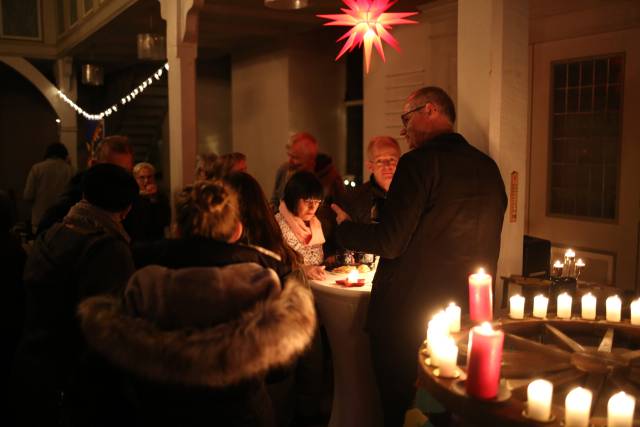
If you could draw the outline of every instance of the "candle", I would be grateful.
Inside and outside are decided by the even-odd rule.
[[[635,399],[634,397],[623,392],[620,392],[615,394],[609,399],[607,407],[607,427],[633,427],[633,420],[635,405]]]
[[[568,249],[565,253],[564,260],[564,276],[570,277],[574,277],[575,257],[575,253],[572,249]]]
[[[589,423],[589,419],[592,397],[591,391],[580,387],[572,389],[568,394],[565,401],[565,427],[588,427]]]
[[[571,259],[575,258],[575,253],[572,249],[568,249],[565,253],[565,258],[567,258]]]
[[[556,260],[554,264],[553,265],[552,275],[558,277],[562,276],[562,272],[564,265],[560,260]]]
[[[491,276],[485,273],[483,269],[479,269],[478,272],[469,276],[469,295],[470,317],[471,321],[475,323],[479,323],[492,320],[492,280]]]
[[[449,332],[454,333],[460,331],[461,308],[454,303],[452,301],[448,306],[445,311],[449,320]]]
[[[527,416],[535,420],[544,422],[549,420],[551,412],[551,405],[553,390],[553,384],[546,380],[539,379],[531,382],[527,388],[527,395],[528,399],[527,404]]]
[[[557,296],[557,317],[564,319],[570,319],[572,310],[572,297],[565,292]]]
[[[610,322],[620,322],[621,318],[621,302],[620,298],[616,295],[606,298],[606,320]]]
[[[524,312],[525,298],[518,294],[511,296],[510,299],[510,317],[514,319],[524,319]]]
[[[548,302],[548,298],[543,295],[538,295],[534,297],[534,301],[533,316],[539,318],[545,318],[547,313]]]
[[[596,317],[596,297],[591,294],[592,293],[588,293],[582,296],[582,319],[594,320]]]
[[[448,336],[449,332],[449,321],[446,315],[445,311],[442,310],[432,317],[432,319],[428,322],[427,335],[427,350],[430,355],[433,355],[433,348],[439,343],[441,339]],[[432,359],[432,363],[434,362]]]
[[[435,349],[436,357],[439,368],[440,376],[445,377],[452,378],[456,376],[458,349],[454,339],[451,336],[443,339]]]
[[[479,326],[473,327],[470,334],[472,343],[468,360],[467,369],[467,373],[466,390],[469,395],[483,399],[491,399],[497,396],[499,388],[500,370],[504,337],[504,333],[499,330],[494,330],[489,322],[484,322]]]
[[[634,325],[640,325],[640,298],[633,301],[632,301],[630,309],[631,313],[631,324]]]
[[[576,278],[579,278],[580,275],[585,266],[585,264],[583,260],[582,259],[578,259],[575,264],[576,274]]]
[[[359,273],[357,269],[353,269],[348,273],[347,280],[348,283],[357,283],[359,279]]]

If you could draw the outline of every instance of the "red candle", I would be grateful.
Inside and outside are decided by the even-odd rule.
[[[491,276],[485,273],[483,269],[479,269],[478,272],[469,276],[469,296],[470,318],[473,323],[489,322],[492,321],[492,280]]]
[[[469,351],[467,370],[466,390],[469,395],[483,399],[490,399],[494,398],[498,395],[501,363],[504,338],[504,333],[499,330],[494,330],[488,322],[484,322],[482,325],[473,327],[471,331],[470,338],[471,347]]]

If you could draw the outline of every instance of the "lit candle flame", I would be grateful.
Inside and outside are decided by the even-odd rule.
[[[357,283],[359,279],[359,274],[357,269],[354,269],[348,274],[347,279],[348,283]]]

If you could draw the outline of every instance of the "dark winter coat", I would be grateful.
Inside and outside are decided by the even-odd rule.
[[[365,223],[378,222],[380,213],[386,197],[386,191],[378,185],[373,174],[371,174],[369,181],[355,188],[347,191],[339,202],[340,207],[344,209],[350,216],[355,223]]]
[[[203,237],[192,237],[188,238],[166,239],[154,243],[134,244],[133,249],[135,263],[138,268],[154,264],[176,269],[189,267],[222,266],[244,262],[253,262],[265,267],[271,268],[276,271],[281,280],[291,272],[290,268],[281,261],[278,255],[266,249],[260,247],[241,244],[233,244]]]
[[[402,156],[399,162],[382,211],[380,223],[364,225],[347,221],[338,226],[338,241],[347,248],[382,255],[374,278],[367,323],[369,330],[400,330],[413,336],[423,335],[426,320],[436,309],[441,308],[451,301],[463,306],[465,312],[468,305],[468,275],[482,266],[495,277],[500,246],[501,229],[507,202],[503,181],[499,169],[492,159],[471,145],[460,134],[451,133],[438,136]]]
[[[90,346],[110,363],[117,367],[129,382],[126,394],[133,410],[128,421],[131,426],[270,426],[273,422],[269,399],[264,388],[263,376],[271,369],[292,363],[309,345],[316,325],[312,296],[309,289],[292,281],[283,289],[275,273],[256,264],[245,263],[219,268],[191,268],[172,270],[157,266],[150,266],[138,271],[128,284],[124,300],[107,296],[90,298],[81,304],[79,311],[83,331]]]
[[[66,389],[85,347],[80,331],[76,313],[79,302],[88,297],[105,293],[116,293],[123,290],[134,268],[127,235],[120,223],[115,222],[104,212],[83,201],[74,206],[62,223],[56,224],[37,239],[25,265],[24,280],[27,311],[24,334],[17,351],[14,372],[20,393],[30,396],[41,392],[41,402],[31,405],[23,400],[29,415],[44,414],[45,410],[37,405],[51,405],[50,399]],[[50,417],[58,417],[51,412]]]

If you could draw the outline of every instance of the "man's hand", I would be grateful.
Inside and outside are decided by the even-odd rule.
[[[305,265],[303,268],[305,272],[309,279],[314,280],[323,280],[326,278],[325,267],[324,265],[320,266]]]
[[[350,216],[339,206],[337,204],[333,203],[332,205],[331,203],[331,208],[336,214],[336,220],[338,225],[345,221],[346,220],[350,221],[352,220]]]

